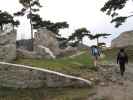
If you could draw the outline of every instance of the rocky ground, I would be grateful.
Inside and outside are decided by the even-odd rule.
[[[110,64],[112,65],[102,65],[98,67],[99,70],[98,71],[96,81],[97,81],[96,84],[97,82],[95,89],[95,94],[89,98],[87,99],[90,100],[133,100],[133,83],[132,85],[133,79],[133,64],[128,64],[126,67],[126,69],[125,76],[123,77],[120,76],[119,67],[119,66],[115,64]]]

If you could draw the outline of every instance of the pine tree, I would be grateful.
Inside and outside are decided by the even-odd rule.
[[[31,34],[32,46],[32,51],[33,49],[33,21],[32,20],[35,15],[35,13],[39,11],[39,7],[40,9],[42,7],[39,1],[40,0],[19,0],[20,4],[22,4],[23,8],[21,9],[22,10],[16,13],[13,14],[16,16],[22,16],[27,15],[27,17],[30,21],[31,30]]]
[[[80,29],[76,29],[74,33],[73,32],[71,36],[69,36],[68,41],[73,41],[75,42],[70,45],[75,46],[79,45],[78,44],[83,42],[83,38],[86,36],[90,36],[90,34],[87,34],[91,32],[89,31],[85,28],[78,28]]]
[[[3,13],[0,9],[0,29],[3,30],[3,25],[11,23],[13,26],[14,29],[14,26],[18,26],[19,25],[19,21],[18,20],[14,20],[14,17],[12,15],[5,11]]]
[[[111,23],[115,23],[115,27],[117,27],[117,28],[124,23],[127,19],[128,18],[133,16],[133,14],[130,14],[126,16],[124,16],[118,15],[120,14],[116,11],[121,10],[122,10],[130,0],[108,0],[101,9],[101,11],[106,13],[108,15],[112,17],[112,19]]]
[[[91,35],[90,38],[92,40],[96,39],[97,41],[97,47],[99,44],[99,38],[104,37],[105,38],[110,35],[112,34],[102,33],[97,33],[99,34]]]

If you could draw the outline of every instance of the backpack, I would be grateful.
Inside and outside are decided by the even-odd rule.
[[[94,48],[94,54],[98,54],[98,49],[96,48]]]
[[[121,59],[125,59],[126,55],[124,52],[120,52],[119,55],[120,60]]]
[[[94,55],[98,55],[99,51],[98,52],[98,48],[94,47],[92,49],[92,54]]]

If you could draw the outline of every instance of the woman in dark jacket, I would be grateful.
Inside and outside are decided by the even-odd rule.
[[[121,77],[122,76],[124,76],[125,68],[125,64],[128,63],[128,57],[126,53],[123,48],[119,50],[121,51],[118,52],[117,59],[117,64],[121,65],[120,66]]]

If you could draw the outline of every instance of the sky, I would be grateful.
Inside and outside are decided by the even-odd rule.
[[[100,11],[100,9],[104,4],[107,0],[40,0],[41,3],[43,7],[41,9],[39,13],[41,17],[45,20],[50,20],[53,22],[60,22],[67,21],[68,25],[69,23],[69,28],[61,30],[60,29],[60,34],[62,34],[62,36],[66,37],[70,35],[74,32],[74,30],[82,27],[86,27],[92,34],[101,33],[106,33],[113,34],[106,39],[101,38],[100,41],[101,42],[106,42],[108,46],[110,46],[111,40],[115,38],[122,32],[126,31],[133,30],[133,18],[128,19],[126,23],[119,28],[115,28],[113,24],[110,23],[111,19],[112,18],[108,16],[104,13]],[[0,7],[1,10],[3,11],[7,11],[12,14],[15,12],[19,11],[21,9],[22,5],[17,2],[20,0],[1,0]],[[24,17],[19,17],[18,19],[20,20],[21,24],[18,29],[18,34],[17,39],[30,38],[30,28],[29,21]],[[119,12],[124,15],[125,15],[132,12],[133,6],[132,7],[133,2],[129,2],[125,8],[121,11]],[[94,41],[90,41],[87,37],[83,39],[84,44],[91,45],[97,43]]]

